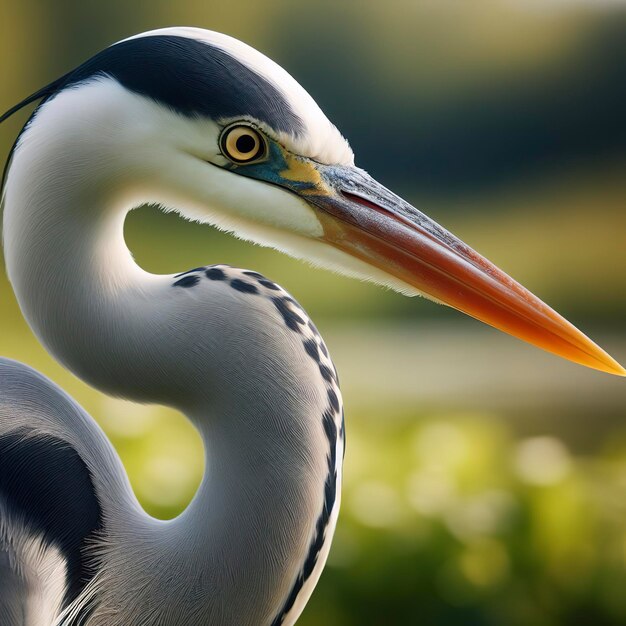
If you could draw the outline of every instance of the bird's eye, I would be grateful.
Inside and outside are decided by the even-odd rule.
[[[250,126],[242,125],[227,127],[223,132],[220,141],[223,154],[235,163],[247,163],[258,160],[264,156],[266,151],[266,140],[260,133]]]

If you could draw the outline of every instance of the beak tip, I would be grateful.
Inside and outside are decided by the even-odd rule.
[[[615,375],[622,377],[626,377],[626,369],[620,365],[618,363],[618,367],[615,372]]]
[[[613,375],[626,378],[626,369],[619,363],[614,359],[604,352],[603,354],[607,358],[603,359],[602,368],[597,368],[602,371]]]

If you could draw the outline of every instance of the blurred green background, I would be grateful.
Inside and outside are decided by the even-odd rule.
[[[334,626],[408,624],[482,626],[619,625],[626,621],[626,382],[557,359],[441,307],[336,276],[146,207],[132,214],[127,225],[128,242],[140,263],[154,272],[174,272],[221,261],[261,271],[282,284],[305,306],[326,338],[342,378],[348,434],[343,509],[328,566],[299,624]],[[352,143],[359,164],[478,249],[590,334],[620,361],[626,362],[626,120],[626,6],[618,0],[417,0],[292,2],[287,0],[223,2],[208,0],[128,2],[0,0],[0,106],[3,110],[110,43],[139,31],[169,25],[195,25],[229,33],[264,51],[298,78]],[[102,425],[119,450],[137,494],[148,511],[163,518],[176,515],[190,499],[202,473],[201,441],[181,416],[156,406],[139,406],[106,397],[81,383],[47,356],[24,323],[4,272],[0,278],[0,353],[34,365],[75,396]],[[5,155],[26,116],[22,113],[0,127],[0,142]]]

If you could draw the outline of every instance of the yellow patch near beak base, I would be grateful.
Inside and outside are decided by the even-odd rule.
[[[298,191],[304,195],[315,193],[315,194],[330,195],[330,189],[324,182],[319,171],[313,162],[307,159],[296,156],[288,152],[283,150],[283,156],[287,167],[280,171],[280,175],[283,179],[303,185]]]

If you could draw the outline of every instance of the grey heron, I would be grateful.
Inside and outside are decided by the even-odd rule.
[[[30,102],[40,101],[9,155],[4,191],[4,248],[8,275],[26,320],[46,348],[74,373],[101,390],[133,400],[171,405],[186,414],[202,435],[206,452],[206,472],[194,499],[180,516],[167,522],[149,517],[137,502],[117,454],[94,420],[58,387],[26,365],[0,358],[0,624],[136,626],[146,625],[287,626],[294,624],[312,593],[326,561],[338,515],[345,434],[338,377],[323,340],[302,307],[278,285],[255,272],[222,265],[208,265],[174,275],[152,275],[136,265],[124,241],[123,224],[129,210],[150,203],[325,267],[450,305],[500,329],[578,363],[623,376],[626,371],[575,327],[451,234],[355,166],[350,146],[303,88],[288,73],[253,48],[224,35],[195,28],[171,28],[144,33],[112,45],[9,110],[0,121]]]

